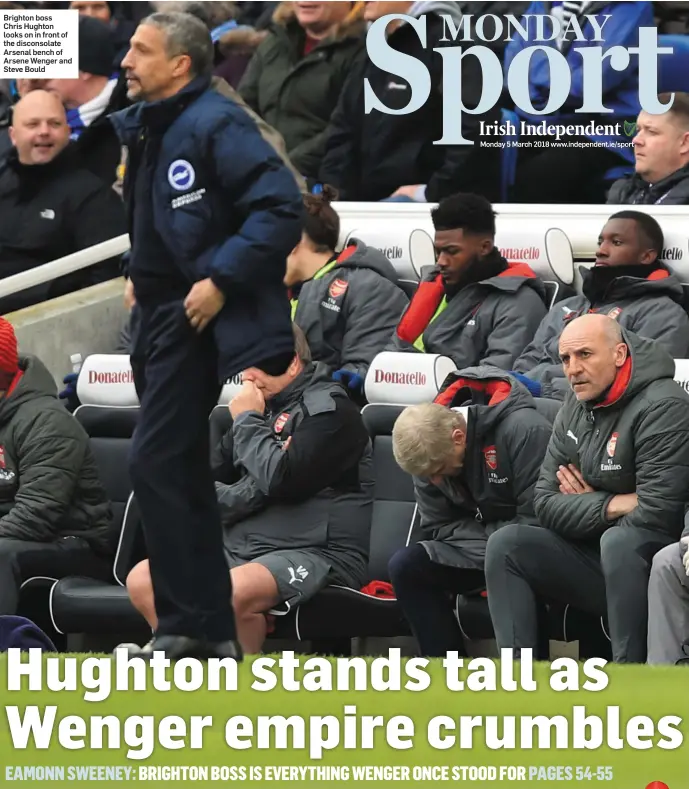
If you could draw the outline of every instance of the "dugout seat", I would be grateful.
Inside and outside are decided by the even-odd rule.
[[[131,439],[140,413],[137,406],[111,407],[86,403],[79,407],[74,414],[89,434],[91,447],[97,462],[101,478],[112,505],[115,527],[119,536],[117,550],[114,560],[112,582],[107,582],[81,577],[64,578],[53,585],[50,597],[50,611],[53,625],[58,632],[70,636],[76,634],[107,634],[129,632],[139,633],[146,624],[131,605],[125,589],[121,585],[125,580],[133,550],[128,537],[137,530],[131,528],[133,522],[138,521],[138,512],[134,503],[128,472],[128,455]],[[89,399],[88,390],[82,390],[81,399]]]

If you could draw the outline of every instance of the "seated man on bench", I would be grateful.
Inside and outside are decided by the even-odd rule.
[[[228,406],[234,420],[231,429],[224,435],[215,460],[216,486],[225,534],[225,552],[231,577],[238,636],[245,654],[259,653],[267,633],[267,614],[279,606],[287,610],[308,600],[327,584],[340,584],[358,589],[366,583],[373,496],[373,484],[370,441],[358,409],[324,364],[313,362],[303,331],[294,325],[296,354],[286,373],[275,377],[270,370],[248,369],[243,374],[244,386]],[[157,615],[147,560],[135,565],[126,581],[132,603],[155,631]]]

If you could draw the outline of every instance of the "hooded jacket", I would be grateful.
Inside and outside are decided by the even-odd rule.
[[[543,320],[533,340],[516,362],[513,369],[541,383],[543,396],[562,400],[570,389],[559,358],[559,338],[562,331],[570,321],[588,312],[603,313],[615,318],[622,327],[644,337],[655,340],[675,358],[685,358],[689,353],[689,318],[683,306],[684,294],[679,280],[664,267],[649,268],[647,278],[620,276],[611,281],[601,298],[596,295],[598,274],[595,267],[591,269],[581,268],[584,295],[571,297],[555,304]],[[605,276],[605,269],[601,266],[601,276]]]
[[[355,61],[365,55],[364,23],[362,15],[363,3],[355,3],[352,10],[330,37],[319,42],[305,55],[306,32],[298,23],[291,3],[282,3],[276,11],[268,36],[257,49],[239,85],[239,93],[249,106],[281,133],[285,140],[290,160],[304,176],[316,178],[325,148],[328,124],[346,79]]]
[[[349,245],[340,255],[325,266],[312,278],[301,285],[298,294],[293,300],[293,319],[305,333],[314,359],[325,363],[334,369],[345,369],[358,374],[364,379],[374,357],[383,350],[408,302],[408,298],[400,286],[396,271],[384,254],[353,238]]]
[[[615,181],[610,189],[607,200],[607,204],[640,205],[689,205],[689,164],[688,164],[653,184],[649,183],[636,173],[624,178]]]
[[[590,121],[604,125],[619,124],[619,134],[587,134],[590,139],[608,147],[613,143],[617,146],[611,149],[629,162],[634,162],[634,155],[629,136],[624,135],[623,120],[636,120],[640,109],[638,90],[639,80],[638,57],[632,56],[629,67],[622,72],[613,69],[610,57],[605,57],[597,68],[602,88],[602,104],[612,112],[587,115],[575,112],[583,105],[585,51],[591,47],[596,48],[602,47],[605,54],[615,47],[638,47],[639,27],[654,27],[653,3],[642,1],[638,2],[595,2],[587,4],[579,18],[585,41],[577,41],[571,35],[563,43],[559,53],[566,58],[571,81],[565,103],[555,114],[547,116],[531,114],[518,107],[514,107],[520,117],[532,124],[574,124],[586,126]],[[557,42],[537,39],[537,17],[552,15],[552,3],[537,0],[528,7],[522,20],[529,34],[526,40],[517,34],[513,36],[505,51],[505,78],[515,58],[538,41],[537,49],[529,60],[529,94],[532,105],[536,110],[542,110],[549,101],[551,89],[551,77],[548,58],[543,49],[547,47],[557,48]],[[596,32],[586,17],[595,16],[599,26],[603,25],[603,42],[595,40]]]
[[[262,137],[253,121],[241,107],[211,88],[209,78],[197,78],[171,98],[155,103],[140,103],[111,117],[122,142],[128,147],[130,160],[124,184],[132,245],[129,268],[138,303],[143,307],[183,300],[196,281],[211,278],[227,299],[208,330],[213,331],[218,351],[218,380],[223,381],[258,361],[294,349],[289,303],[283,283],[285,260],[300,238],[303,201],[294,179],[273,148]]]
[[[443,59],[434,49],[457,46],[446,34],[446,24],[442,16],[449,16],[457,26],[462,18],[457,2],[434,1],[414,3],[406,14],[415,18],[426,16],[426,48],[422,46],[418,35],[411,25],[403,23],[388,36],[388,45],[403,55],[421,62],[430,76],[431,93],[421,108],[411,113],[392,115],[375,110],[365,113],[365,79],[381,102],[388,108],[401,109],[407,106],[411,97],[410,85],[405,79],[381,70],[368,58],[359,59],[345,85],[332,120],[319,179],[337,188],[343,201],[378,201],[386,198],[402,185],[426,185],[425,200],[432,203],[459,191],[481,193],[490,200],[499,200],[499,153],[497,149],[468,144],[453,146],[433,144],[443,137]],[[467,57],[462,61],[461,85],[463,105],[473,108],[479,104],[482,89],[481,68],[477,58]],[[480,123],[500,120],[498,104],[482,115],[462,114],[462,136],[473,142],[480,140]]]
[[[595,403],[578,401],[572,392],[568,394],[556,418],[553,433],[535,491],[534,507],[541,525],[571,540],[597,540],[610,526],[635,527],[658,531],[677,541],[682,531],[689,488],[689,397],[673,379],[675,367],[672,357],[658,344],[623,329],[623,339],[629,349],[629,356],[604,398]],[[560,466],[574,464],[595,492],[573,495],[560,494],[557,472]],[[606,508],[614,495],[636,492],[639,504],[631,513],[613,521],[607,519]]]
[[[48,164],[21,165],[14,149],[0,165],[0,272],[4,278],[22,272],[126,233],[126,217],[122,201],[110,187],[82,166],[78,153],[71,143]],[[0,300],[0,312],[5,314],[118,276],[118,259],[113,259],[4,298]]]
[[[483,366],[459,371],[448,378],[436,402],[451,408],[460,406],[468,400],[466,452],[462,471],[455,477],[445,477],[438,486],[424,480],[414,479],[422,533],[421,541],[433,562],[458,567],[482,569],[488,537],[504,525],[518,523],[537,524],[533,506],[533,491],[552,428],[547,418],[537,411],[534,399],[522,385],[500,370]]]
[[[329,369],[321,363],[310,363],[287,389],[268,401],[266,413],[246,412],[238,416],[217,450],[214,465],[220,480],[216,485],[225,535],[225,546],[230,559],[248,561],[275,550],[312,548],[326,553],[358,588],[365,582],[373,501],[371,445],[357,406],[350,401],[344,389],[332,380]]]
[[[459,368],[488,364],[508,371],[532,338],[547,311],[545,287],[527,264],[510,264],[507,269],[498,275],[463,287],[447,302],[444,311],[437,313],[444,293],[443,284],[438,269],[433,269],[420,285],[386,349],[390,351],[421,351],[449,356]]]
[[[79,423],[69,414],[58,400],[54,381],[41,361],[33,356],[20,357],[21,376],[5,398],[0,401],[0,537],[39,542],[50,542],[67,537],[83,538],[96,553],[107,555],[113,552],[115,535],[111,507],[100,479],[87,434]]]

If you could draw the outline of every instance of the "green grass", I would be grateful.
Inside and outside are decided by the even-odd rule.
[[[249,767],[260,765],[396,765],[410,767],[446,765],[450,768],[460,765],[568,766],[572,769],[591,767],[592,779],[579,781],[528,780],[524,781],[464,782],[448,781],[446,785],[469,787],[551,787],[601,785],[614,789],[645,789],[652,781],[662,781],[671,789],[689,789],[689,728],[685,719],[680,727],[685,742],[673,751],[657,748],[635,750],[627,745],[620,751],[604,746],[596,750],[555,749],[490,750],[484,746],[480,728],[474,732],[478,739],[472,749],[436,750],[426,743],[426,726],[432,717],[443,715],[456,719],[460,716],[571,716],[573,706],[585,706],[587,715],[606,718],[607,707],[619,707],[623,738],[628,719],[638,715],[649,716],[655,723],[665,715],[684,717],[689,706],[689,672],[681,668],[651,668],[643,666],[606,666],[610,685],[601,692],[554,692],[549,686],[550,668],[546,663],[536,666],[537,691],[448,691],[445,686],[445,674],[438,660],[428,670],[432,680],[430,688],[422,691],[287,691],[279,687],[266,693],[252,689],[251,660],[239,667],[239,691],[143,691],[113,692],[106,701],[84,702],[83,692],[7,691],[7,658],[0,655],[0,693],[4,703],[0,721],[0,786],[18,786],[15,781],[6,781],[6,767],[21,765],[120,765],[133,766],[178,765],[229,765]],[[127,758],[127,745],[114,749],[87,747],[70,751],[59,744],[56,725],[49,748],[16,749],[11,742],[6,706],[57,705],[57,723],[68,715],[82,716],[88,723],[90,716],[152,716],[156,725],[164,716],[212,716],[213,725],[204,729],[202,749],[190,749],[168,750],[157,744],[151,756],[143,760]],[[395,750],[386,743],[384,728],[376,728],[373,750],[340,748],[324,751],[322,760],[309,759],[308,716],[332,715],[342,721],[346,704],[355,706],[357,716],[408,716],[416,724],[412,749]],[[306,748],[234,749],[225,743],[224,726],[229,717],[241,715],[255,720],[259,716],[303,716],[306,720]],[[444,782],[428,781],[388,782],[359,780],[357,787],[403,786],[408,787],[442,786]],[[321,781],[261,781],[230,782],[274,787],[331,785]],[[123,786],[112,782],[63,781],[50,781],[50,786]],[[595,780],[597,767],[612,767],[613,780]],[[146,786],[196,786],[194,782],[150,781]],[[337,783],[341,786],[354,785],[354,781]]]

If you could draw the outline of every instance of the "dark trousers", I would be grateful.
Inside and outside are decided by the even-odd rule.
[[[199,335],[189,325],[181,300],[154,307],[141,306],[141,319],[134,336],[131,363],[141,408],[139,422],[134,436],[130,461],[132,484],[141,515],[154,592],[158,623],[157,634],[185,636],[217,642],[236,638],[229,573],[224,557],[220,517],[210,465],[209,414],[217,402],[221,389],[217,374],[217,353],[211,326]]]
[[[422,655],[429,657],[444,657],[448,651],[456,651],[462,655],[466,654],[463,638],[454,612],[456,595],[480,588],[485,584],[483,571],[446,566],[433,562],[422,545],[415,544],[399,550],[391,558],[389,564],[389,574],[398,601],[417,641]]]
[[[105,580],[112,576],[112,563],[93,553],[87,542],[80,538],[64,537],[52,542],[34,542],[0,537],[0,615],[16,615],[18,607],[21,586],[27,580],[38,577],[57,580],[71,576],[79,576]]]
[[[573,203],[605,203],[605,187],[603,177],[607,170],[625,163],[615,150],[601,147],[568,147],[568,143],[592,143],[587,137],[561,137],[559,142],[550,137],[522,136],[522,142],[549,142],[549,147],[519,148],[516,178],[513,197],[514,202],[550,204]]]
[[[486,557],[486,574],[489,606],[499,648],[538,648],[538,601],[555,601],[597,616],[607,615],[614,662],[641,663],[646,661],[648,608],[648,585],[653,555],[673,541],[670,537],[654,531],[631,527],[611,527],[600,538],[599,546],[567,540],[548,529],[526,525],[511,525],[496,532],[489,538]]]

